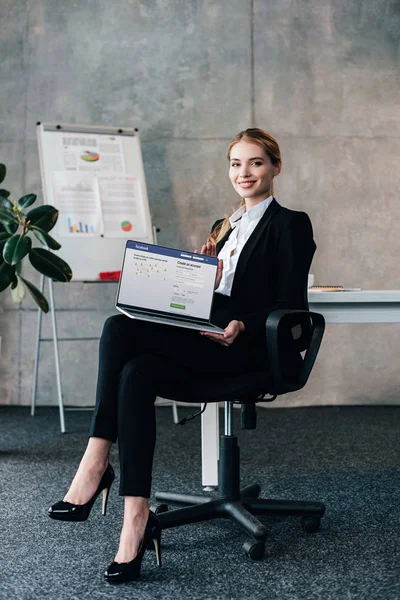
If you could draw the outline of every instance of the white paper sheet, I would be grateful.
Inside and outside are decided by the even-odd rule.
[[[121,237],[135,239],[140,239],[146,236],[146,226],[145,217],[143,209],[143,200],[141,187],[137,178],[131,175],[114,173],[115,174],[107,174],[99,173],[97,176],[98,185],[105,237]]]
[[[68,236],[85,236],[98,237],[103,234],[103,228],[100,199],[99,198],[98,185],[95,174],[91,173],[75,171],[62,171],[53,173],[53,193],[54,205],[60,212],[56,227],[58,235],[63,237]]]
[[[116,172],[123,173],[125,170],[125,163],[122,143],[122,139],[118,137],[102,135],[67,133],[60,136],[59,141],[63,158],[63,164],[66,170],[73,170],[93,172]]]

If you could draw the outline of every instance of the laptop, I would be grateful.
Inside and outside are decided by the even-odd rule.
[[[116,306],[117,310],[131,318],[214,333],[224,333],[223,329],[211,323],[210,320],[218,262],[218,258],[179,250],[147,243],[128,240],[126,244],[117,295]]]

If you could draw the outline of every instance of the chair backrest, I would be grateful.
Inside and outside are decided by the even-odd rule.
[[[324,317],[320,314],[306,311],[290,310],[282,310],[271,313],[267,320],[266,329],[269,366],[268,393],[273,397],[268,399],[264,397],[244,399],[238,400],[241,404],[241,429],[255,429],[257,420],[256,401],[272,401],[279,395],[295,391],[304,387],[309,377],[321,344],[325,326]],[[305,350],[304,359],[300,353]]]
[[[279,310],[271,313],[267,320],[266,327],[266,336],[269,362],[271,367],[272,389],[268,391],[273,395],[278,395],[301,389],[306,383],[309,377],[320,347],[325,327],[325,320],[321,314],[307,311],[291,310]],[[305,351],[304,357],[299,353]]]

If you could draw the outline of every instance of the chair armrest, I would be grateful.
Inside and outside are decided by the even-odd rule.
[[[320,347],[325,327],[325,319],[321,314],[309,311],[290,309],[282,309],[271,312],[266,321],[266,340],[269,364],[271,372],[272,389],[268,391],[273,395],[277,395],[300,389],[305,385],[309,377]],[[302,336],[306,341],[305,347],[306,353],[301,368],[294,378],[289,381],[284,372],[285,356],[287,359],[287,349],[292,350],[301,357],[293,329],[300,326],[300,331],[307,331],[308,335]],[[286,345],[286,350],[282,349],[282,339]]]

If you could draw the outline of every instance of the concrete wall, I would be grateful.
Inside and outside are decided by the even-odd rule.
[[[145,1],[131,0],[62,2],[58,0],[1,0],[1,53],[0,158],[10,169],[4,186],[16,196],[41,190],[35,134],[35,121],[133,126],[140,128],[152,219],[160,227],[159,242],[190,249],[201,245],[213,220],[229,211],[236,199],[227,177],[226,147],[234,133],[251,125],[268,129],[282,145],[284,168],[277,182],[276,197],[284,205],[310,213],[318,249],[312,268],[317,283],[338,283],[370,289],[399,289],[400,205],[397,198],[400,187],[400,151],[399,72],[400,6],[393,0],[172,0]],[[311,380],[304,391],[279,401],[284,404],[378,402],[399,402],[400,325],[330,325]],[[17,309],[6,292],[0,295],[0,333],[3,337],[0,377],[0,403],[27,404],[30,400],[37,313],[29,298]],[[55,288],[60,335],[99,335],[106,314],[111,314],[116,287],[110,284],[101,287],[75,283]],[[62,342],[61,352],[65,403],[92,405],[95,387],[97,342]],[[52,345],[44,343],[40,362],[39,403],[50,404],[57,402]],[[48,332],[50,317],[45,318],[45,327]]]

